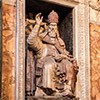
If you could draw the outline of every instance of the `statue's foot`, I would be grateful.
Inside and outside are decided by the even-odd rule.
[[[55,91],[56,93],[56,91],[50,88],[46,88],[48,87],[44,88],[46,87],[40,87],[46,95],[52,95]]]
[[[62,96],[67,96],[73,98],[76,96],[69,90],[67,88],[63,93],[64,95]]]
[[[40,96],[38,97],[42,96],[45,96],[46,95],[41,88],[37,87],[35,92],[35,96]]]
[[[60,96],[64,97],[67,96],[73,98],[75,97],[73,93],[69,90],[65,90],[64,92],[56,92],[52,95],[56,96]]]

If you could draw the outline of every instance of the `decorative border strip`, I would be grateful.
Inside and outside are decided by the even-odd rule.
[[[77,58],[79,66],[78,80],[78,84],[77,88],[78,86],[77,94],[80,98],[80,100],[90,100],[90,60],[89,45],[89,7],[88,5],[80,4],[74,8],[75,10],[76,15],[75,13],[76,20],[75,25],[76,28],[74,29],[77,30],[77,33],[74,34],[76,35],[75,38],[76,36],[75,41],[76,47],[74,47],[76,50],[75,49],[76,53],[77,54],[75,54]]]
[[[17,10],[16,8],[17,12],[16,27],[17,28],[16,31],[16,100],[25,100],[25,0],[17,0]]]

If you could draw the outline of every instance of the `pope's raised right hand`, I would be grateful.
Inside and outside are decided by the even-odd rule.
[[[35,18],[36,22],[36,24],[41,25],[43,18],[43,16],[41,16],[41,13],[38,13]]]

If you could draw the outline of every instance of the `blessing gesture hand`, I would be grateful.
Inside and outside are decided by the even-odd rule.
[[[41,25],[43,18],[43,16],[41,16],[41,13],[38,13],[35,18],[37,24]]]

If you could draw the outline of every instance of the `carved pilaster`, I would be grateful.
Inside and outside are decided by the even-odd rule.
[[[17,0],[17,27],[16,31],[17,29],[16,34],[16,100],[25,100],[25,0]]]
[[[76,6],[74,10],[75,17],[74,21],[75,19],[75,38],[74,36],[75,41],[75,45],[74,50],[75,48],[75,54],[78,61],[79,66],[78,81],[78,90],[76,91],[79,91],[75,94],[78,94],[80,99],[81,100],[89,100],[90,96],[90,82],[89,84],[90,78],[90,63],[89,48],[89,8],[88,6],[83,4],[78,4],[80,5]]]

